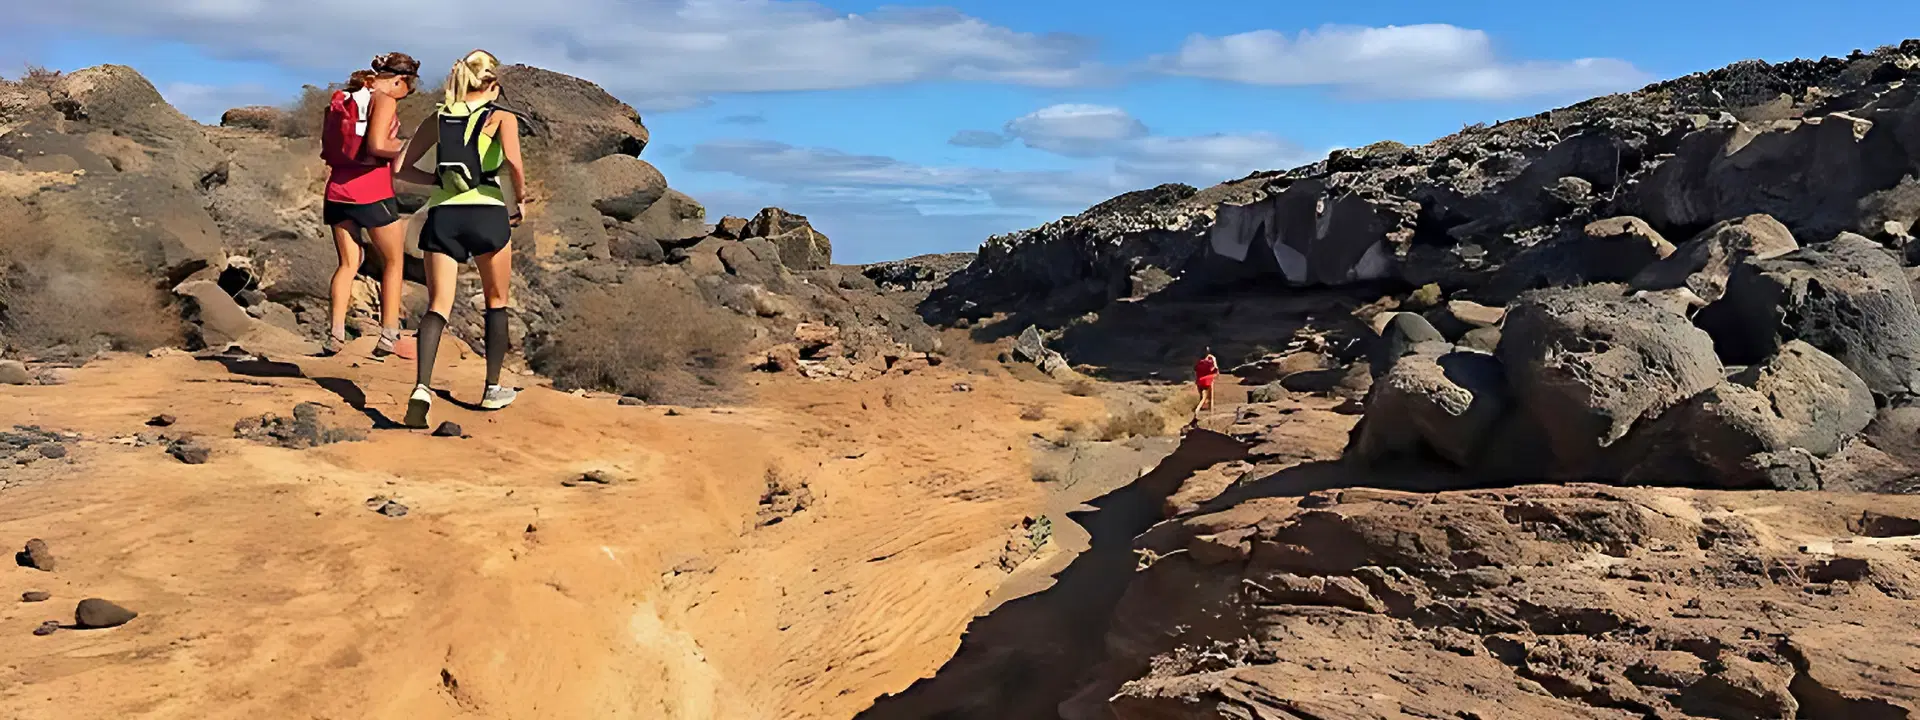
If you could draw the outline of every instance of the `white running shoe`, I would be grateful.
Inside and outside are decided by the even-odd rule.
[[[489,385],[485,389],[481,403],[482,408],[488,410],[496,410],[504,408],[513,403],[517,396],[517,390],[499,385]]]
[[[428,416],[433,400],[433,393],[427,385],[420,384],[416,386],[408,401],[407,410],[403,424],[409,428],[423,429],[428,426]]]

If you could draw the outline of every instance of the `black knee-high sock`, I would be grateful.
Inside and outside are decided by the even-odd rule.
[[[490,386],[498,384],[503,362],[510,343],[508,329],[508,314],[505,308],[490,308],[484,312],[485,334],[485,348],[487,364],[486,384]]]
[[[445,317],[436,312],[430,311],[424,314],[420,322],[416,346],[417,358],[417,371],[416,382],[421,385],[430,385],[438,348],[447,322]]]

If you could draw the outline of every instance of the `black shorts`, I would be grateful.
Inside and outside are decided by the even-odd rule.
[[[446,254],[458,262],[464,263],[477,256],[485,255],[504,249],[511,240],[512,230],[508,208],[497,205],[442,205],[429,210],[421,232],[419,245],[422,251]]]
[[[335,226],[349,221],[361,229],[381,228],[398,221],[400,216],[397,200],[390,198],[376,203],[360,204],[326,201],[323,206],[324,225]]]

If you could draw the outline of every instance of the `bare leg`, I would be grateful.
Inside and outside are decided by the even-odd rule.
[[[351,298],[353,280],[363,261],[364,255],[355,238],[358,226],[349,222],[333,226],[333,233],[339,264],[331,280],[330,288],[331,336],[339,340],[346,339],[346,321]]]
[[[487,309],[498,309],[507,307],[509,303],[512,266],[512,247],[510,243],[498,251],[478,256],[476,260],[483,287],[483,293]]]
[[[380,290],[380,322],[383,330],[396,330],[400,327],[403,308],[402,294],[404,287],[405,239],[405,224],[396,222],[383,227],[368,230],[371,241],[382,262]]]

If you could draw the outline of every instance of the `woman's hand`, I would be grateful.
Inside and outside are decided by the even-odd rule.
[[[523,207],[517,202],[510,213],[509,221],[510,227],[519,227],[523,220]]]

